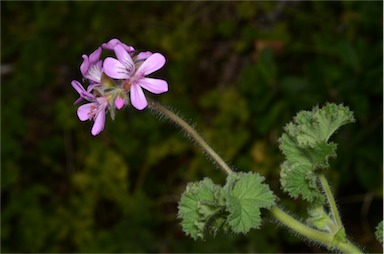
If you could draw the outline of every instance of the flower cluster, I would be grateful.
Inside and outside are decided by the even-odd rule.
[[[147,107],[147,100],[142,89],[144,89],[155,94],[160,94],[168,91],[168,85],[166,81],[147,77],[147,76],[163,67],[165,63],[165,58],[161,53],[143,52],[138,52],[131,46],[126,45],[117,39],[112,39],[108,42],[104,43],[91,54],[89,56],[83,55],[83,61],[80,68],[83,77],[83,81],[89,83],[86,90],[80,82],[74,80],[70,83],[80,96],[73,104],[76,104],[83,100],[89,101],[88,103],[81,105],[76,112],[81,121],[93,120],[94,122],[91,132],[94,136],[100,133],[104,129],[107,112],[114,119],[116,109],[120,110],[126,105],[130,104],[138,110],[142,110]],[[101,55],[103,49],[114,52],[116,58],[108,57],[102,60]]]

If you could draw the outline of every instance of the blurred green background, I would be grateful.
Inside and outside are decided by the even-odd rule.
[[[139,50],[149,50],[163,53],[167,59],[167,65],[154,76],[166,79],[170,87],[169,92],[161,96],[147,95],[177,110],[197,128],[213,147],[236,169],[258,172],[265,176],[288,210],[298,215],[305,213],[305,204],[300,201],[291,201],[279,188],[279,165],[283,160],[277,141],[284,125],[300,110],[309,110],[314,106],[330,102],[343,103],[355,111],[356,123],[343,127],[333,139],[338,143],[338,158],[332,161],[332,170],[326,172],[337,198],[346,228],[353,240],[370,252],[382,252],[382,247],[374,238],[373,229],[382,219],[383,106],[382,102],[383,66],[382,34],[383,28],[382,2],[343,2],[1,2],[2,35],[1,44],[1,252],[323,252],[316,244],[308,245],[266,217],[261,230],[252,230],[248,235],[220,234],[205,241],[194,241],[183,235],[177,216],[177,202],[187,183],[209,176],[217,183],[223,183],[225,176],[211,165],[210,161],[173,126],[146,111],[140,112],[131,107],[119,112],[114,122],[108,116],[105,130],[97,138],[90,135],[91,122],[79,122],[73,102],[79,97],[69,83],[74,79],[80,80],[81,55],[93,52],[102,43],[116,37]]]

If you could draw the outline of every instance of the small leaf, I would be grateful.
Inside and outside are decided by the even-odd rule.
[[[348,108],[341,105],[331,104],[327,104],[322,108],[314,107],[312,111],[302,111],[298,113],[294,119],[293,123],[288,124],[285,130],[290,136],[295,136],[299,146],[312,146],[317,143],[322,141],[327,142],[333,133],[339,128],[344,125],[355,121],[353,114]]]
[[[319,205],[321,206],[312,207],[309,209],[308,210],[308,215],[310,216],[307,220],[308,223],[321,230],[327,230],[329,226],[328,226],[330,222],[333,223],[333,222],[329,216],[328,216],[324,210],[323,206]]]
[[[290,163],[289,161],[285,161],[281,166],[281,176],[280,180],[282,187],[285,192],[288,192],[291,197],[296,198],[300,196],[305,200],[312,202],[316,199],[322,203],[323,198],[318,186],[317,182],[317,178],[315,174],[312,170],[312,166],[307,164],[301,163]]]
[[[382,244],[383,244],[383,221],[381,221],[376,227],[375,235],[377,240]]]
[[[227,221],[232,230],[237,233],[246,233],[252,228],[259,228],[261,223],[260,208],[271,208],[275,203],[275,197],[267,185],[261,182],[265,179],[256,173],[239,173],[228,176],[226,186],[224,187],[226,195],[227,207],[226,209],[229,213]]]
[[[199,182],[189,183],[186,188],[186,191],[183,193],[178,207],[179,211],[178,215],[182,220],[181,224],[185,233],[195,239],[204,238],[204,231],[207,225],[210,221],[212,216],[219,212],[225,204],[221,205],[219,204],[221,199],[219,198],[221,190],[220,186],[214,184],[210,178],[206,178]]]
[[[323,168],[328,168],[329,166],[329,161],[328,163],[329,158],[336,157],[336,149],[337,145],[333,142],[329,143],[324,142],[326,141],[321,141],[316,144],[316,146],[305,149],[305,152],[311,163],[314,168],[314,169]]]
[[[315,109],[313,113],[320,127],[319,128],[322,132],[323,141],[328,141],[332,134],[338,129],[342,126],[349,123],[355,122],[353,114],[349,109],[350,108],[340,105],[332,104],[328,104],[321,109]]]
[[[185,191],[182,195],[178,206],[179,210],[178,216],[182,219],[181,224],[185,233],[193,238],[193,239],[204,238],[204,231],[206,228],[215,233],[221,225],[219,221],[215,221],[221,218],[215,216],[224,208],[225,204],[222,195],[222,187],[213,183],[211,179],[205,178],[201,181],[188,184]]]
[[[336,156],[336,144],[332,143],[327,143],[324,141],[319,141],[316,145],[310,146],[303,146],[301,147],[295,139],[296,138],[291,137],[286,134],[282,134],[282,136],[280,139],[280,148],[286,157],[287,161],[300,163],[302,164],[313,165],[314,169],[321,168],[325,168],[329,166],[328,159]]]
[[[311,164],[310,160],[301,147],[299,147],[294,137],[286,134],[284,132],[279,140],[280,144],[280,148],[285,156],[287,161],[294,162],[299,162],[305,164]]]

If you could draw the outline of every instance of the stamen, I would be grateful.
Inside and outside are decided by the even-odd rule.
[[[94,105],[92,105],[91,107],[90,105],[90,110],[88,114],[89,116],[90,121],[91,119],[94,120],[94,119],[99,107]]]

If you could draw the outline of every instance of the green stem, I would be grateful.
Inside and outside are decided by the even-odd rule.
[[[337,207],[336,203],[331,190],[327,181],[324,175],[321,174],[319,177],[321,184],[325,192],[328,202],[332,215],[334,221],[338,229],[338,230],[342,228],[343,227],[339,213]]]
[[[289,215],[279,208],[274,206],[270,211],[275,218],[288,227],[298,233],[309,239],[320,243],[324,245],[329,248],[333,247],[338,249],[344,253],[362,253],[362,251],[358,248],[348,241],[343,242],[341,241],[334,241],[334,235],[330,234],[326,232],[320,231],[307,226]]]
[[[363,253],[360,249],[353,245],[351,242],[347,241],[348,242],[339,242],[333,245],[344,253]]]
[[[333,237],[328,233],[320,231],[317,230],[307,226],[289,215],[279,208],[278,207],[274,207],[270,210],[272,214],[272,215],[282,223],[291,229],[300,234],[314,241],[316,241],[322,243],[326,245],[330,245],[332,243]]]
[[[154,101],[148,101],[148,107],[172,121],[182,128],[187,134],[195,140],[197,144],[201,146],[204,151],[210,156],[225,173],[229,175],[233,173],[233,172],[224,160],[210,147],[207,143],[189,124],[176,114],[167,108],[158,103]]]

